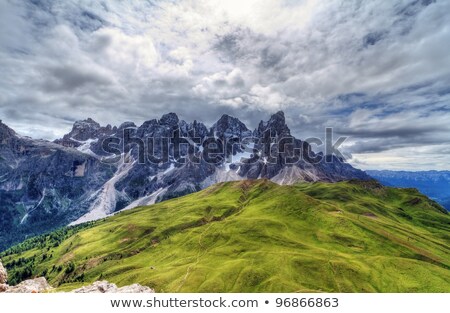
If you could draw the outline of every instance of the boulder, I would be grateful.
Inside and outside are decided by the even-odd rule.
[[[152,289],[146,286],[143,286],[139,284],[133,284],[131,285],[122,287],[117,289],[117,293],[153,293],[156,292]]]
[[[148,287],[137,284],[132,285],[119,288],[114,284],[107,281],[98,281],[88,286],[84,286],[71,292],[76,293],[154,293],[154,290]]]
[[[7,282],[7,278],[8,278],[6,270],[3,266],[0,260],[0,284],[6,284]]]
[[[8,293],[42,293],[47,291],[51,289],[52,288],[44,277],[40,277],[34,279],[26,280],[15,286],[11,286],[5,291]]]
[[[71,291],[74,293],[106,293],[115,292],[112,290],[116,290],[117,286],[106,281],[97,281],[92,284],[88,286],[84,286],[78,289]]]
[[[0,293],[5,292],[8,288],[9,286],[5,284],[0,284]]]

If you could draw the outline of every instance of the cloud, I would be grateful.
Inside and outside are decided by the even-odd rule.
[[[423,168],[433,168],[432,164],[421,159],[423,155],[431,155],[439,161],[435,168],[448,168],[450,158],[446,152],[450,119],[450,20],[450,2],[441,0],[401,0],[376,2],[300,0],[200,1],[131,1],[93,2],[88,0],[66,1],[4,1],[0,3],[0,115],[4,121],[24,134],[53,139],[68,131],[73,120],[91,117],[104,124],[119,124],[127,119],[140,123],[173,110],[188,120],[201,120],[211,125],[223,112],[237,116],[254,128],[262,118],[280,109],[285,110],[290,128],[300,138],[315,136],[323,137],[325,127],[333,127],[337,135],[348,135],[347,152],[364,167],[388,166],[387,161],[409,168],[415,159]],[[408,153],[408,158],[401,157],[400,153]]]
[[[224,98],[232,98],[233,96],[237,96],[244,91],[245,86],[245,82],[242,76],[242,72],[239,68],[235,68],[227,73],[223,71],[208,76],[201,79],[200,83],[193,87],[194,93],[201,96],[205,96],[214,97],[219,99]]]
[[[52,66],[45,68],[43,74],[47,78],[43,85],[44,90],[48,92],[61,92],[63,91],[72,92],[81,87],[88,85],[108,85],[112,83],[111,79],[106,74],[101,72],[101,69],[97,70],[89,68],[85,68],[83,64],[62,64],[58,66]]]

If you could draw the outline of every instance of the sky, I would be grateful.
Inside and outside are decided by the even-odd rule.
[[[102,124],[120,125],[123,121],[132,121],[138,124],[173,111],[186,121],[199,120],[210,126],[224,113],[238,117],[252,129],[275,112],[283,110],[292,133],[299,138],[324,137],[325,127],[333,127],[335,137],[347,136],[343,149],[352,165],[364,169],[421,170],[450,170],[450,43],[450,0],[334,1],[306,0],[238,0],[178,1],[0,0],[0,119],[22,135],[53,140],[69,132],[74,121],[90,117]]]

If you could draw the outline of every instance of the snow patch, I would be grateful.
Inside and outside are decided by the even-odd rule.
[[[94,157],[98,157],[90,148],[90,147],[92,143],[95,143],[99,140],[97,139],[89,139],[85,141],[80,141],[75,139],[71,137],[70,139],[77,142],[81,144],[82,145],[76,148],[76,149],[81,152],[85,154],[87,154]]]

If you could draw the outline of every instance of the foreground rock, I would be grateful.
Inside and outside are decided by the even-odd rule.
[[[15,286],[7,286],[7,272],[0,260],[0,293],[6,292],[7,293],[42,293],[51,290],[52,288],[44,277],[35,278],[35,279],[26,280]],[[154,293],[154,290],[148,287],[137,284],[135,284],[119,288],[114,284],[110,283],[107,281],[97,281],[91,285],[82,287],[71,292],[76,293]]]
[[[7,283],[7,273],[0,260],[0,292],[4,292],[8,288]]]
[[[137,284],[132,285],[119,288],[114,284],[110,283],[107,281],[97,281],[91,285],[82,287],[71,292],[76,293],[154,293],[154,290],[148,287]]]
[[[7,274],[6,270],[3,266],[1,260],[0,262],[0,284],[6,284],[7,282]]]
[[[6,289],[5,293],[41,293],[49,291],[52,288],[44,277],[39,277],[41,278],[29,279],[31,280],[26,280],[15,286],[10,286]]]

